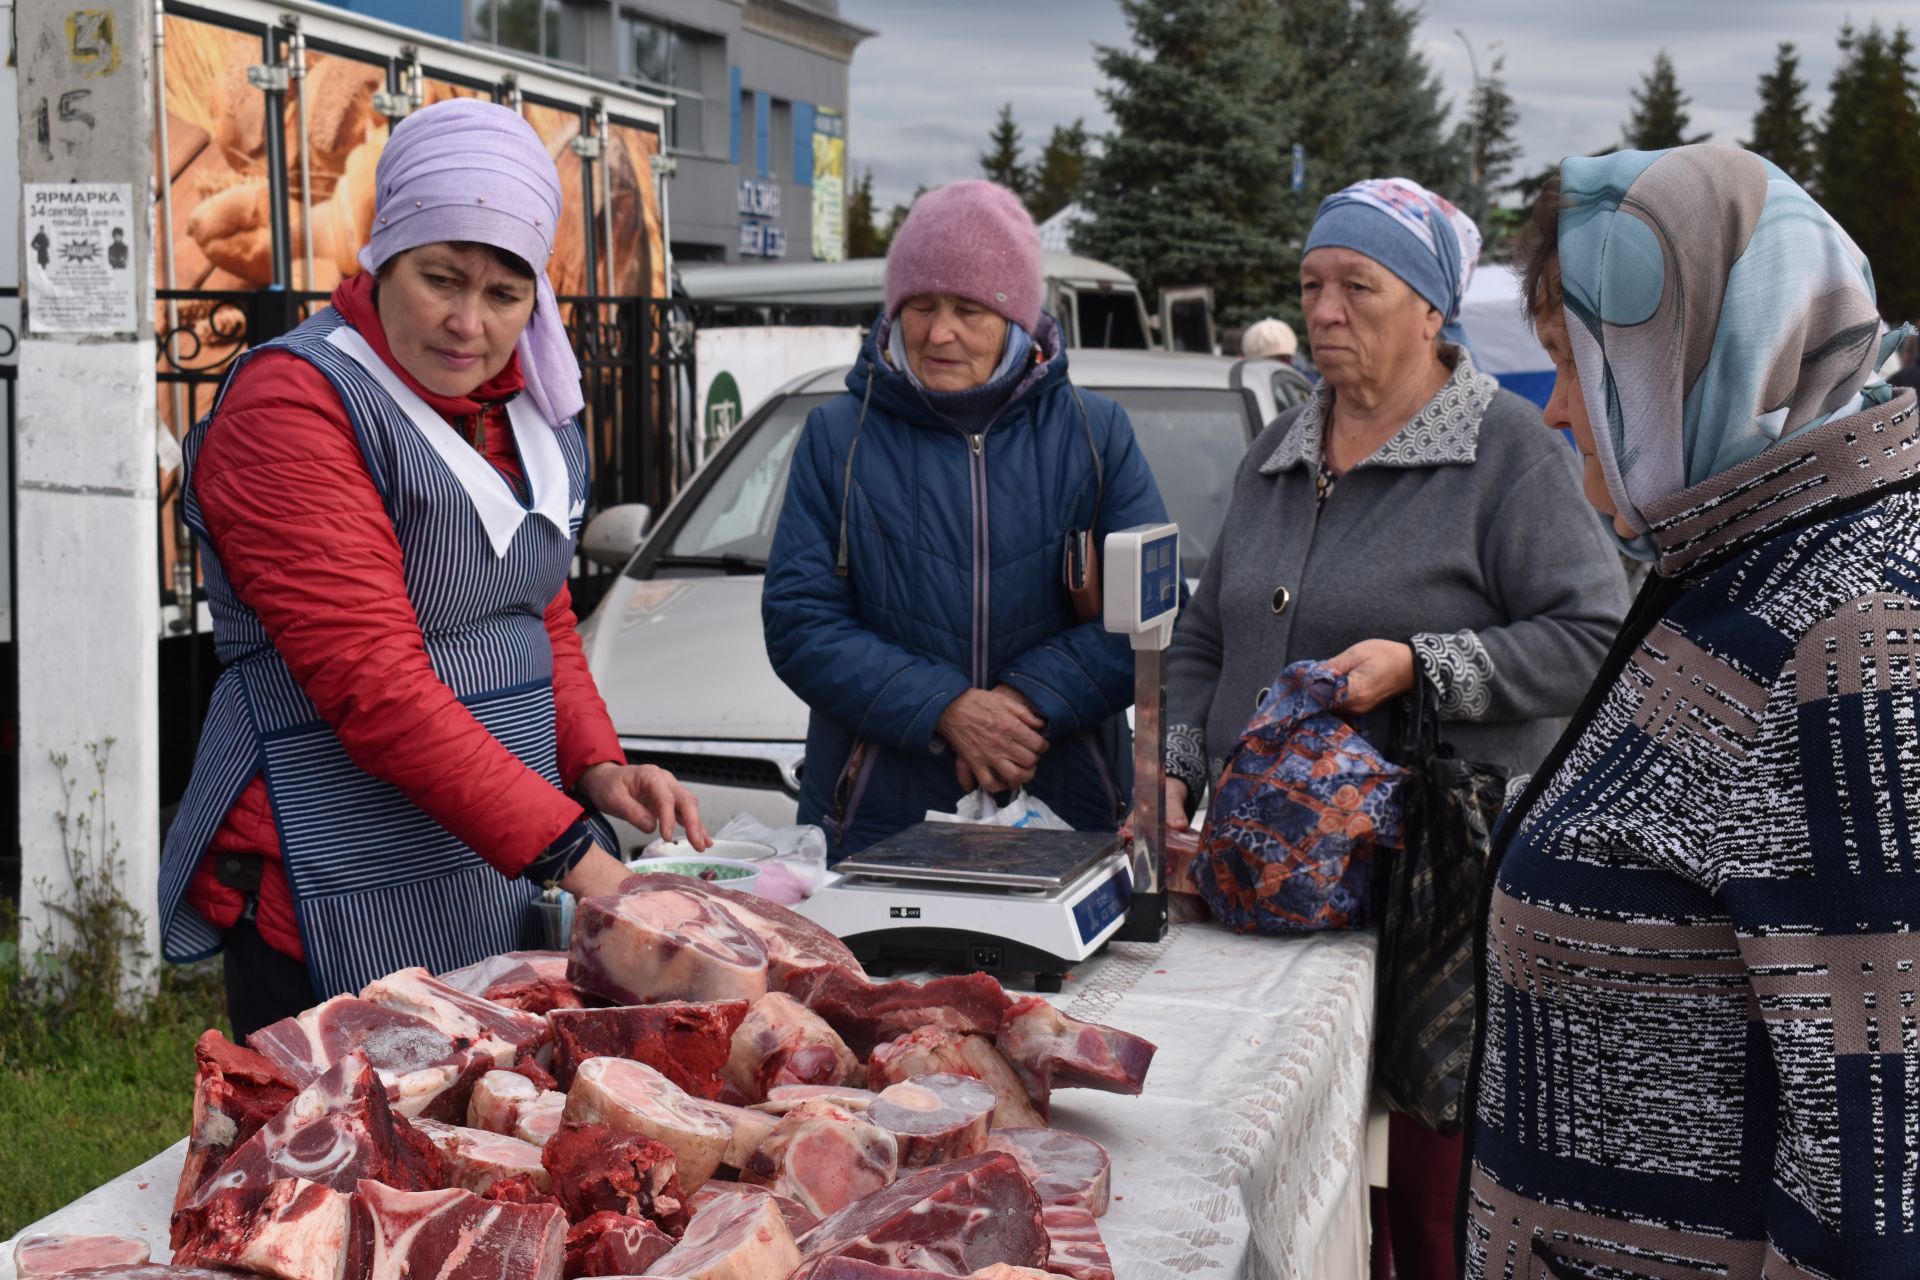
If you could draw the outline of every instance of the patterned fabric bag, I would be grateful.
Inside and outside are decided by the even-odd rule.
[[[1390,763],[1332,710],[1344,695],[1346,678],[1315,662],[1290,665],[1272,685],[1239,739],[1214,790],[1202,849],[1194,864],[1193,879],[1214,915],[1237,931],[1276,934],[1361,927],[1371,923],[1375,850],[1398,847],[1400,820],[1397,787],[1405,771]]]
[[[1403,724],[1402,756],[1413,768],[1400,791],[1405,841],[1383,876],[1381,946],[1377,964],[1377,1005],[1374,1066],[1376,1087],[1392,1107],[1441,1134],[1459,1133],[1463,1125],[1462,1099],[1474,1030],[1475,947],[1492,834],[1507,790],[1508,774],[1500,767],[1463,761],[1438,739],[1438,711],[1432,686],[1419,675]]]

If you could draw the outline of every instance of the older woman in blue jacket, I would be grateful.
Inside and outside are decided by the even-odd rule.
[[[1132,697],[1131,657],[1125,641],[1078,617],[1062,575],[1068,538],[1091,531],[1096,548],[1108,531],[1166,519],[1163,502],[1122,408],[1071,385],[1060,327],[1042,311],[1042,253],[1032,220],[1011,191],[979,180],[954,183],[920,197],[888,253],[885,307],[847,380],[847,393],[813,411],[796,448],[761,605],[772,666],[811,709],[799,818],[825,827],[836,861],[982,789],[997,793],[1024,787],[1078,829],[1112,829],[1131,802],[1130,743],[1123,714]]]

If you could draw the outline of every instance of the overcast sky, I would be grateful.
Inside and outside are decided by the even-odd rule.
[[[1473,83],[1466,49],[1455,28],[1472,39],[1483,75],[1503,53],[1505,79],[1519,109],[1522,171],[1619,141],[1630,93],[1660,48],[1672,54],[1683,89],[1693,97],[1693,128],[1736,142],[1749,131],[1759,75],[1770,67],[1777,41],[1795,41],[1817,119],[1838,57],[1834,41],[1843,20],[1920,28],[1920,0],[1427,0],[1419,41],[1451,101],[1464,102]],[[1116,0],[841,0],[842,15],[881,33],[858,48],[852,66],[850,153],[853,173],[871,168],[880,209],[909,197],[914,188],[977,174],[977,158],[1000,103],[1011,100],[1030,147],[1036,150],[1054,126],[1084,116],[1096,133],[1109,127],[1097,92],[1103,82],[1093,60],[1093,44],[1127,44],[1129,31]]]

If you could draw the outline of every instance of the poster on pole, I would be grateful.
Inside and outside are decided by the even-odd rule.
[[[26,224],[28,325],[35,334],[134,332],[138,327],[131,253],[134,242],[132,186],[124,183],[28,183],[25,188],[24,220]]]
[[[816,112],[813,140],[812,224],[813,257],[818,261],[837,262],[846,258],[845,200],[846,196],[846,144],[844,115],[821,108]]]

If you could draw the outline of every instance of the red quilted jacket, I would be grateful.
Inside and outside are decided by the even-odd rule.
[[[298,356],[273,352],[258,356],[235,378],[199,452],[193,480],[208,530],[236,593],[257,615],[297,681],[360,768],[400,789],[426,813],[507,876],[516,875],[582,814],[582,807],[520,762],[478,723],[434,673],[404,583],[401,551],[339,398],[323,374]],[[223,852],[261,855],[267,859],[257,910],[258,931],[269,944],[293,958],[305,959],[264,781],[256,777],[229,812],[188,890],[189,903],[218,928],[232,927],[243,908],[242,895],[215,879],[212,861]],[[521,471],[504,405],[523,385],[516,358],[469,397],[439,397],[410,377],[391,356],[374,301],[374,278],[366,272],[339,285],[332,303],[400,377],[469,441],[498,469],[519,485]],[[558,752],[563,782],[570,788],[589,765],[625,759],[608,715],[588,671],[564,584],[544,613],[553,652]]]

